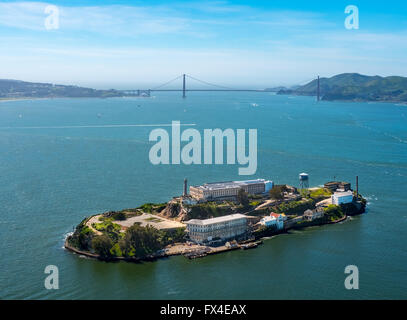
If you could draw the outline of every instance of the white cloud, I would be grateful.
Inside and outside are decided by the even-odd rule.
[[[407,31],[391,32],[352,31],[332,28],[333,24],[318,13],[285,11],[275,12],[264,12],[245,6],[230,6],[222,2],[214,2],[207,4],[193,3],[184,8],[180,6],[133,7],[123,6],[61,7],[60,31],[48,34],[43,25],[45,3],[0,3],[0,26],[20,28],[23,32],[17,32],[18,36],[9,35],[0,37],[0,58],[2,62],[2,78],[11,78],[35,81],[41,81],[117,87],[151,86],[159,84],[182,73],[188,73],[206,80],[228,86],[248,85],[255,87],[305,82],[318,74],[326,76],[344,72],[355,72],[386,75],[393,74],[407,75],[406,55],[407,41]],[[126,41],[127,37],[136,37],[147,42],[141,44],[137,41]],[[193,45],[184,36],[200,40]],[[199,15],[195,12],[211,12],[211,15]],[[167,36],[179,41],[173,43],[168,41]],[[156,36],[161,39],[148,42]],[[237,30],[248,32],[240,35]],[[234,32],[232,37],[226,32]]]
[[[116,5],[94,6],[79,6],[75,7],[59,6],[61,31],[75,31],[90,32],[111,35],[121,35],[172,34],[182,33],[198,36],[207,32],[208,26],[230,26],[259,25],[271,27],[295,28],[299,27],[328,25],[321,14],[308,12],[282,11],[264,12],[245,6],[232,6],[222,2],[211,2],[206,4],[194,3],[178,5],[174,3],[167,6],[134,6]],[[0,25],[22,29],[39,30],[44,30],[44,20],[47,16],[44,12],[45,7],[51,3],[39,2],[15,2],[11,3],[0,3]],[[235,13],[233,14],[220,16],[215,13]],[[211,15],[207,15],[208,11]]]
[[[38,81],[45,81],[107,87],[140,88],[154,87],[184,72],[202,79],[222,85],[239,87],[243,86],[262,87],[272,85],[301,83],[309,80],[317,74],[324,76],[345,72],[355,72],[386,75],[395,74],[407,74],[406,64],[396,64],[390,59],[367,58],[362,52],[352,55],[344,49],[293,47],[286,46],[274,51],[245,50],[193,49],[152,49],[133,47],[110,49],[101,47],[65,48],[45,48],[27,47],[11,54],[0,53],[0,58],[3,63],[2,77]]]
[[[9,2],[5,3],[0,3],[0,25],[25,29],[35,30],[39,30],[44,29],[44,18],[47,16],[44,14],[44,10],[47,4],[24,2],[17,2],[15,3]]]

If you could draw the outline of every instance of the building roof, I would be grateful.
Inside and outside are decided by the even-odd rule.
[[[233,181],[218,182],[210,183],[206,183],[202,185],[193,187],[198,188],[206,190],[215,190],[233,188],[239,188],[245,185],[247,185],[259,183],[263,183],[270,182],[263,179],[257,179],[253,180]]]
[[[350,190],[343,192],[334,192],[334,196],[337,197],[341,197],[350,196],[352,195],[353,197],[353,192]]]
[[[263,221],[269,221],[276,220],[276,217],[272,216],[268,216],[264,217],[260,220]]]
[[[349,182],[339,181],[329,181],[331,182],[327,182],[323,185],[327,186],[331,186],[332,184],[332,186],[341,185],[350,185],[350,183]]]
[[[241,214],[232,214],[230,215],[229,215],[213,218],[203,220],[197,219],[192,219],[188,221],[185,222],[185,224],[189,224],[208,225],[213,224],[230,221],[236,220],[244,218],[246,219],[247,218],[245,215]]]

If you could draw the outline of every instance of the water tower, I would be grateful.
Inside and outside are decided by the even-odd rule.
[[[300,190],[308,189],[309,187],[309,175],[306,173],[300,173],[299,176],[300,186]]]

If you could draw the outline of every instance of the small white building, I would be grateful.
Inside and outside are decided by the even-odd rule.
[[[284,221],[286,218],[284,214],[281,214],[271,213],[270,216],[267,216],[263,218],[260,220],[260,224],[265,225],[263,226],[269,227],[276,226],[277,229],[283,229],[284,225]]]
[[[261,224],[267,227],[270,227],[274,225],[277,225],[277,221],[275,217],[269,216],[267,216],[265,217],[260,220],[260,224]]]
[[[336,192],[331,196],[332,202],[332,204],[337,205],[343,204],[350,203],[353,201],[353,192],[350,190],[343,192]]]

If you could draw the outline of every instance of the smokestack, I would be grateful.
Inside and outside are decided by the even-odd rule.
[[[358,190],[358,176],[356,176],[356,199],[358,200],[359,197],[357,196],[359,195]]]
[[[183,196],[187,196],[188,192],[187,194],[187,180],[185,177],[184,182],[184,187]]]

